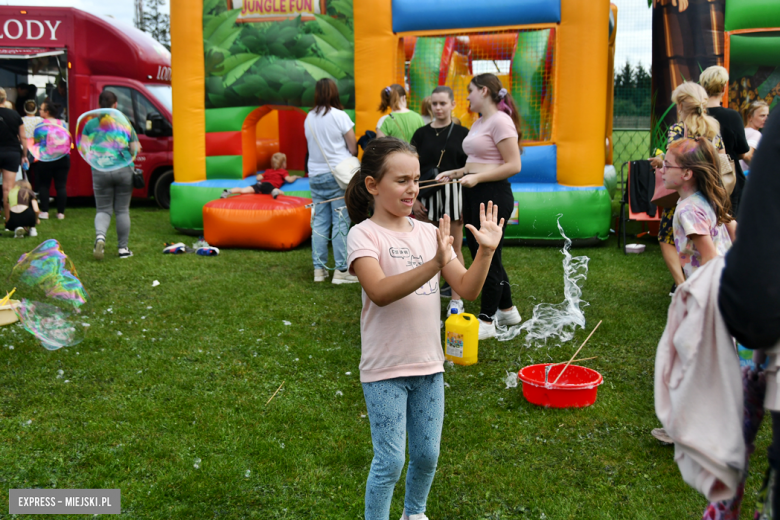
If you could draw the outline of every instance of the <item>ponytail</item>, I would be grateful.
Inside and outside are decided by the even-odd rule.
[[[706,113],[708,96],[704,88],[700,85],[696,83],[688,81],[681,84],[672,92],[672,102],[676,104],[678,112],[677,115],[678,121],[685,124],[689,137],[702,136],[712,140],[720,133],[720,125],[718,121]]]
[[[345,201],[350,220],[354,223],[359,223],[370,217],[370,213],[373,208],[373,197],[368,191],[365,185],[365,176],[361,165],[361,169],[351,178],[345,193]]]
[[[396,111],[400,109],[400,101],[403,97],[407,97],[407,93],[403,86],[396,84],[392,84],[382,90],[380,95],[381,101],[377,111],[383,113],[390,109]]]
[[[510,93],[503,86],[498,77],[490,73],[484,73],[473,77],[471,83],[478,88],[486,87],[490,93],[490,97],[498,110],[505,113],[510,116],[517,131],[518,135],[518,146],[522,139],[522,134],[520,116],[517,106]]]
[[[355,223],[359,223],[370,217],[374,203],[374,197],[368,192],[365,182],[367,177],[372,177],[378,184],[386,172],[386,163],[389,156],[394,153],[406,153],[418,157],[415,148],[406,142],[394,137],[382,137],[371,140],[364,150],[361,166],[357,173],[351,179],[345,193],[345,201],[350,220]]]

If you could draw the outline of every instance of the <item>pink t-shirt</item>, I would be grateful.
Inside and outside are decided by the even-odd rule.
[[[444,357],[440,332],[440,295],[437,275],[410,295],[383,307],[378,306],[362,291],[361,333],[362,353],[359,367],[361,382],[373,382],[400,377],[428,375],[443,372]],[[401,274],[415,268],[432,259],[437,253],[437,228],[432,225],[409,219],[413,227],[410,232],[397,232],[386,229],[367,219],[349,230],[347,245],[349,273],[354,274],[352,264],[357,259],[363,257],[375,258],[386,276]],[[453,249],[452,259],[457,258]]]
[[[516,143],[518,137],[518,133],[510,116],[502,111],[498,111],[486,120],[483,116],[475,122],[463,142],[463,150],[468,156],[467,162],[491,164],[503,164],[504,160],[497,147],[497,143],[508,138],[513,138]]]

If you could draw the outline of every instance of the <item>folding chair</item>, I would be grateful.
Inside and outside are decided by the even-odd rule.
[[[624,254],[627,254],[626,249],[627,242],[626,237],[626,226],[629,221],[641,222],[643,231],[636,236],[639,237],[649,234],[657,236],[663,208],[656,208],[656,212],[655,216],[651,216],[646,212],[638,212],[636,213],[631,210],[631,195],[632,171],[636,173],[639,163],[648,161],[644,160],[642,161],[628,161],[623,163],[621,167],[621,183],[623,187],[623,193],[620,204],[620,213],[617,232],[618,240],[618,248],[620,248],[621,236],[622,235]],[[649,191],[647,203],[649,203],[653,193]],[[626,212],[626,205],[628,208]]]

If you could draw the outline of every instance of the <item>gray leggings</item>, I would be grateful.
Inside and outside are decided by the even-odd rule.
[[[132,183],[133,167],[129,166],[119,169],[105,172],[92,169],[93,185],[97,211],[95,219],[95,225],[96,235],[105,238],[111,221],[112,213],[116,214],[116,224],[119,250],[128,247],[130,228],[130,220],[129,209],[133,188]]]

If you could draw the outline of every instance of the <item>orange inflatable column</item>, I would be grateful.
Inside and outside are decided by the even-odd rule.
[[[205,78],[203,40],[202,1],[193,2],[189,0],[172,0],[170,7],[172,54],[173,126],[176,146],[174,146],[174,173],[176,182],[191,182],[206,180],[205,101]]]
[[[367,130],[373,130],[380,116],[376,109],[382,89],[396,81],[396,55],[399,51],[397,39],[392,30],[392,15],[391,0],[362,1],[353,3],[353,10],[355,30],[355,64],[356,134],[358,138]]]
[[[558,68],[556,76],[554,141],[557,145],[557,179],[560,184],[571,186],[602,186],[605,161],[605,114],[607,106],[607,71],[610,0],[561,0],[561,20],[557,51]]]

